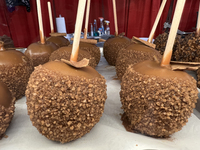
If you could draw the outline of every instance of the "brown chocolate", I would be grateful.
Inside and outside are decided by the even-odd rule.
[[[121,84],[121,90],[120,94],[122,105],[124,112],[122,119],[128,130],[132,130],[133,132],[137,132],[154,137],[158,137],[165,138],[182,129],[182,128],[187,122],[192,113],[198,98],[198,91],[196,87],[196,82],[194,78],[190,76],[186,73],[182,71],[173,71],[169,69],[161,67],[159,63],[152,61],[148,60],[134,65],[130,65],[123,77]]]
[[[177,46],[177,50],[174,53],[176,59],[175,59],[176,61],[193,62],[200,62],[200,52],[199,54],[200,48],[200,37],[196,36],[195,37],[195,33],[188,35],[183,39],[180,42],[178,48]]]
[[[156,48],[155,49],[159,51],[162,56],[164,53],[168,38],[168,36],[169,34],[165,32],[156,37],[155,42],[154,40],[154,44],[156,44]],[[175,41],[173,49],[172,58],[170,59],[174,61],[175,59],[176,61],[175,51],[179,48],[181,40],[182,40],[180,35],[177,35]]]
[[[4,42],[4,46],[6,49],[9,48],[14,48],[15,47],[12,39],[9,37],[5,35],[1,36],[0,37],[0,41],[3,41]]]
[[[80,42],[79,46],[81,50],[84,50],[88,52],[91,56],[95,58],[97,64],[98,64],[100,60],[100,54],[101,56],[99,47],[95,46],[97,45],[82,42]]]
[[[12,102],[13,98],[12,99],[12,95],[8,88],[4,83],[0,81],[0,106],[5,106],[3,107],[8,108]]]
[[[104,44],[103,50],[104,56],[107,61],[110,64],[108,65],[112,65],[115,66],[117,57],[119,52],[122,48],[126,48],[131,42],[132,41],[128,38],[124,36],[120,35],[118,36],[117,36],[113,38],[108,39]]]
[[[48,41],[52,42],[58,46],[59,47],[68,46],[70,44],[69,40],[62,36],[50,36],[52,37],[48,37],[47,40]]]
[[[61,62],[54,61],[36,67],[30,78],[29,83],[26,90],[27,104],[28,113],[33,124],[41,134],[51,140],[56,141],[63,143],[69,142],[77,139],[81,137],[90,131],[100,119],[103,113],[105,101],[107,97],[106,92],[106,81],[103,76],[99,74],[93,69],[89,67],[79,69],[75,69]],[[90,75],[91,72],[94,76]]]
[[[88,79],[94,78],[96,77],[100,77],[99,73],[96,71],[91,67],[90,66],[78,69],[70,66],[60,61],[53,61],[49,62],[43,65],[43,67],[47,68],[49,70],[53,71],[58,72],[64,75],[75,76],[84,77]]]
[[[8,50],[2,47],[2,43],[0,43],[0,80],[5,84],[6,84],[9,89],[14,97],[17,99],[22,98],[20,97],[24,96],[26,87],[29,77],[33,70],[33,67],[29,59],[22,53],[18,51],[14,50]]]
[[[32,43],[32,44],[28,46],[27,51],[26,49],[25,54],[32,62],[34,67],[40,65],[38,64],[43,64],[49,61],[49,58],[52,52],[54,52],[57,48],[58,50],[58,45],[57,47],[54,43],[47,41],[46,40],[45,44],[41,44],[40,42],[34,43]]]
[[[141,74],[148,75],[156,76],[157,77],[161,77],[166,79],[173,78],[179,78],[183,80],[191,80],[191,76],[186,73],[187,72],[179,71],[172,71],[172,70],[165,67],[163,67],[160,65],[161,64],[154,61],[148,60],[146,61],[144,61],[140,63],[134,65],[134,70]]]
[[[71,53],[72,51],[72,47],[70,46],[66,47],[62,47],[57,50],[51,54],[51,56],[49,58],[50,61],[59,60],[63,59],[70,60]],[[80,61],[85,58],[89,59],[89,66],[91,66],[91,67],[95,68],[97,64],[95,59],[96,58],[92,57],[91,56],[87,51],[79,49],[78,57],[77,61]]]
[[[157,60],[161,62],[162,58],[162,57],[159,52],[152,48],[146,46],[142,44],[138,44],[132,43],[125,49],[120,50],[118,54],[118,56],[116,60],[116,72],[119,79],[121,80],[125,72],[129,65],[133,64],[137,64],[138,63],[147,60],[154,60],[154,55],[157,59]]]
[[[14,110],[15,108],[14,106],[15,98],[13,98],[11,93],[8,88],[4,83],[0,81],[0,140],[3,136],[4,138],[4,132],[5,134],[6,130],[8,127],[12,119],[14,114]]]

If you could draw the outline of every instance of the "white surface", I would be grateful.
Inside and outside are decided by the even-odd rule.
[[[119,95],[120,87],[120,81],[116,80],[112,80],[115,78],[115,67],[109,66],[103,56],[100,63],[97,67],[98,72],[102,74],[106,78],[107,82],[107,93],[108,97],[105,106],[105,110],[101,119],[99,123],[87,134],[81,138],[75,141],[64,144],[62,144],[48,140],[46,137],[42,136],[32,124],[27,114],[27,110],[25,102],[26,101],[25,97],[17,101],[16,106],[16,112],[11,124],[6,133],[8,136],[8,138],[3,138],[0,142],[0,150],[145,150],[143,149],[150,150],[199,150],[200,148],[199,139],[200,141],[200,121],[193,113],[186,126],[184,126],[182,130],[172,135],[172,137],[168,139],[157,139],[138,134],[127,132],[124,128],[120,119],[120,113],[122,113],[120,99]]]

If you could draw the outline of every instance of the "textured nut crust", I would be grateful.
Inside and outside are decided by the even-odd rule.
[[[123,48],[125,48],[132,42],[128,41],[123,43],[112,43],[108,42],[111,40],[109,39],[104,43],[103,52],[104,56],[109,65],[111,65],[115,66],[117,57],[118,56],[118,52]]]
[[[185,39],[183,39],[179,45],[179,48],[177,49],[175,53],[174,52],[177,61],[192,62],[200,62],[200,37],[195,37],[195,34],[190,34],[192,35],[188,35]]]
[[[6,130],[10,124],[11,121],[13,117],[14,113],[15,105],[14,107],[15,98],[13,98],[13,100],[9,108],[5,108],[5,107],[0,105],[0,139],[3,138],[4,134],[6,131]]]
[[[55,51],[54,51],[49,58],[49,61],[61,60],[62,59],[70,60],[71,52],[65,51],[65,49],[59,49]],[[88,53],[80,53],[79,51],[78,60],[76,61],[80,61],[84,58],[90,59],[89,60],[89,66],[93,67],[94,69],[97,65],[96,61],[94,57],[90,57],[92,56]]]
[[[47,63],[49,60],[50,54],[46,53],[38,55],[34,55],[30,57],[27,55],[26,55],[31,61],[34,67],[35,67],[41,64],[41,65]]]
[[[148,60],[154,60],[153,56],[156,56],[159,61],[163,60],[162,59],[162,57],[159,52],[155,50],[156,51],[149,53],[151,52],[144,52],[132,50],[121,49],[123,50],[120,50],[118,56],[116,60],[116,71],[118,78],[118,79],[122,80],[122,78],[125,72],[129,65],[134,64],[136,64],[143,61]]]
[[[168,36],[169,34],[165,32],[157,36],[154,42],[155,45],[156,43],[156,47],[155,49],[159,51],[161,55],[163,55],[165,50],[166,45],[168,38]],[[179,48],[180,44],[181,36],[179,35],[177,35],[175,41],[174,47],[173,48],[173,52],[171,60],[176,60],[175,55],[176,54],[174,54],[177,49]]]
[[[121,87],[120,98],[121,96],[122,107],[126,116],[128,117],[130,123],[128,127],[137,132],[155,137],[168,137],[172,134],[180,130],[187,122],[192,113],[198,98],[198,92],[196,86],[196,82],[193,78],[189,81],[175,78],[173,79],[162,79],[162,78],[145,75],[140,74],[134,71],[132,64],[127,70],[122,80]],[[124,117],[121,118],[124,119]]]
[[[200,69],[198,69],[196,73],[197,75],[197,87],[200,88]]]
[[[26,88],[30,75],[34,69],[30,61],[28,60],[22,63],[13,65],[11,66],[0,65],[0,79],[8,88],[11,92],[14,98],[15,96],[16,100],[20,98],[25,95],[25,92]]]
[[[87,47],[81,46],[81,49],[87,51],[91,56],[95,58],[97,66],[100,60],[100,48],[95,45],[92,47]]]
[[[105,80],[102,75],[100,78],[87,79],[78,77],[64,76],[56,72],[49,71],[41,66],[37,66],[31,76],[27,88],[26,92],[28,111],[31,120],[33,125],[37,128],[40,133],[49,139],[55,141],[59,141],[62,143],[68,142],[79,138],[89,132],[100,119],[104,110],[104,104],[107,97],[106,92],[106,87]]]

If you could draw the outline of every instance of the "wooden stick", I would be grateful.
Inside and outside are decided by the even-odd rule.
[[[90,6],[90,0],[87,0],[87,4],[86,17],[85,24],[84,35],[84,39],[87,39],[88,25],[89,18]]]
[[[115,35],[118,36],[118,30],[117,19],[116,6],[116,2],[117,1],[113,0],[113,9],[114,17],[115,31]]]
[[[83,21],[83,17],[85,9],[86,0],[79,0],[78,8],[77,13],[76,22],[75,31],[73,44],[72,49],[71,58],[70,56],[70,61],[75,62],[77,62],[79,47],[80,38],[82,25]]]
[[[41,44],[45,44],[44,36],[43,25],[42,17],[41,10],[41,5],[40,0],[36,0],[37,4],[37,12],[38,16],[39,28],[40,38]]]
[[[97,44],[97,40],[91,39],[80,39],[81,43],[82,42],[93,44]],[[75,39],[73,38],[69,39],[72,41]]]
[[[50,23],[51,33],[54,33],[54,29],[53,22],[52,13],[51,6],[51,2],[48,2],[48,10]]]
[[[149,37],[148,42],[151,43],[152,43],[154,37],[155,31],[159,22],[161,16],[164,9],[165,5],[167,1],[168,0],[163,0],[160,8],[155,21],[150,34]]]
[[[147,46],[151,47],[155,49],[156,45],[152,43],[150,43],[144,40],[138,38],[134,36],[132,37],[132,41],[137,43],[141,43]]]
[[[199,3],[199,7],[198,16],[197,25],[196,32],[199,37],[200,35],[200,5]]]
[[[173,47],[175,40],[175,39],[179,25],[183,10],[185,3],[186,0],[178,0],[177,2],[175,11],[173,19],[172,24],[169,35],[165,50],[164,54],[162,59],[161,66],[169,66],[170,64],[173,48]]]

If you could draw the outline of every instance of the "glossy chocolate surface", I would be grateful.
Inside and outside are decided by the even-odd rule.
[[[50,36],[52,37],[48,37],[47,40],[48,41],[52,42],[58,46],[58,47],[67,46],[69,45],[69,42],[65,37],[61,36]]]
[[[8,50],[4,48],[4,45],[1,41],[0,43],[0,65],[10,65],[22,63],[27,59],[25,55],[21,52],[16,50]]]
[[[82,68],[77,69],[77,68],[72,67],[60,61],[53,61],[49,62],[43,65],[43,67],[52,71],[58,72],[64,75],[71,76],[77,76],[84,77],[88,79],[91,79],[96,77],[100,77],[99,73],[96,70],[89,66]]]
[[[151,75],[163,78],[180,78],[186,80],[191,80],[192,77],[185,72],[183,71],[172,71],[172,70],[165,67],[161,67],[160,65],[161,64],[154,61],[148,60],[146,61],[144,61],[135,65],[134,66],[134,70],[138,72],[139,73],[147,75]]]
[[[58,45],[57,47],[54,43],[48,41],[47,40],[45,44],[41,44],[40,42],[34,43],[32,43],[32,44],[28,46],[27,50],[25,51],[25,55],[30,56],[28,57],[35,56],[39,56],[45,54],[50,54],[57,49],[58,49]]]
[[[3,106],[7,108],[9,107],[12,101],[12,97],[11,93],[8,88],[4,83],[0,81],[0,106]]]
[[[107,41],[109,44],[114,43],[121,43],[128,42],[132,41],[128,38],[124,36],[116,36],[116,37],[108,39]]]

